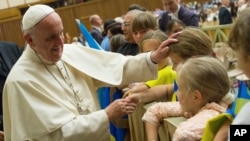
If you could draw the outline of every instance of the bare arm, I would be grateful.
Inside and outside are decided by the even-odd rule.
[[[231,122],[232,121],[226,120],[222,125],[216,134],[214,140],[212,141],[227,141],[228,139],[228,132]]]
[[[157,101],[165,99],[167,100],[171,100],[174,90],[174,84],[171,84],[167,85],[161,85],[153,87],[149,89],[145,89],[145,90],[133,93],[133,92],[126,98],[132,99],[132,101],[136,101],[141,103],[145,103],[153,101]]]

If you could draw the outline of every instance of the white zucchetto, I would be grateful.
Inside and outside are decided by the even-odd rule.
[[[46,5],[38,4],[33,6],[32,7],[31,5],[25,13],[22,20],[22,28],[24,31],[29,29],[33,27],[43,19],[47,16],[53,12],[54,12],[54,9]]]

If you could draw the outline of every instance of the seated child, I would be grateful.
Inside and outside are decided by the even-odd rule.
[[[163,44],[171,40],[177,39],[178,42],[170,42],[168,46],[170,49],[169,54],[169,58],[171,58],[172,65],[172,69],[175,70],[179,64],[181,64],[187,60],[187,59],[195,57],[200,56],[212,55],[212,42],[210,38],[201,30],[197,28],[193,28],[189,27],[191,28],[186,28],[179,33],[175,38],[171,36],[165,41],[161,43]],[[130,95],[129,97],[134,100],[139,100],[141,104],[142,103],[145,103],[153,101],[160,101],[164,100],[165,101],[169,101],[171,100],[176,101],[175,88],[176,88],[174,83],[170,84],[167,84],[159,85],[146,89],[131,89],[126,92],[125,95]]]
[[[160,102],[152,106],[147,110],[142,119],[145,121],[146,130],[148,141],[158,141],[158,129],[164,118],[169,117],[182,116],[187,117],[187,114],[190,118],[180,124],[177,128],[173,136],[173,141],[178,141],[182,140],[189,141],[200,140],[202,136],[207,120],[221,113],[226,111],[227,106],[232,103],[232,99],[226,98],[228,93],[230,88],[230,84],[226,69],[223,65],[218,59],[211,57],[199,57],[195,58],[189,59],[187,61],[178,67],[177,73],[178,81],[177,79],[178,89],[177,94],[178,102]]]
[[[172,66],[169,57],[166,58],[159,63],[158,64],[158,75],[157,79],[147,81],[147,82],[136,83],[132,88],[132,89],[137,91],[140,90],[147,89],[158,85],[167,84],[172,84],[176,78],[176,73],[172,68]],[[157,49],[163,41],[167,40],[167,35],[163,32],[159,30],[151,30],[153,31],[148,31],[142,38],[139,44],[140,50],[140,52],[149,52]],[[128,93],[127,93],[123,96],[126,97]]]
[[[230,46],[236,53],[238,63],[237,63],[239,68],[243,71],[246,76],[250,79],[250,45],[249,47],[250,39],[249,41],[250,35],[249,33],[250,31],[249,25],[250,21],[250,8],[245,9],[247,10],[242,11],[242,12],[235,22],[232,28],[230,33],[228,42]],[[250,125],[250,116],[249,112],[250,106],[250,101],[248,100],[246,104],[241,107],[239,112],[232,121],[227,120],[222,126],[217,133],[217,134],[214,139],[216,141],[225,141],[230,140],[228,135],[230,124],[235,125]],[[248,90],[250,90],[249,87]]]

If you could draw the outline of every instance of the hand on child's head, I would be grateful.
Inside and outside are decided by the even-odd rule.
[[[174,33],[169,36],[168,38],[175,38],[183,32],[181,31]]]

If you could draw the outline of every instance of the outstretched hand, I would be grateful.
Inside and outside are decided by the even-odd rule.
[[[179,41],[175,38],[180,34],[181,34],[181,32],[177,32],[177,33],[172,34],[167,40],[162,42],[160,46],[159,46],[157,50],[153,51],[151,54],[151,60],[156,63],[158,63],[163,59],[164,59],[169,56],[169,52],[170,50],[168,46],[173,43],[175,43]]]

